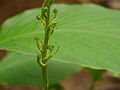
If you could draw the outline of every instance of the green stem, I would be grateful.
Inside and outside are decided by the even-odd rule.
[[[48,39],[48,34],[49,33],[45,32],[44,44],[43,48],[42,59],[42,61],[44,57],[46,57],[48,44],[49,37]],[[44,64],[47,63],[43,61]]]
[[[43,49],[42,58],[42,62],[45,64],[47,64],[46,60],[45,62],[44,59],[46,57],[47,53],[47,50],[49,38],[48,36],[50,27],[49,29],[48,26],[50,22],[50,6],[48,6],[48,12],[47,15],[48,13],[48,18],[46,20],[46,25],[45,30],[46,28],[45,33],[44,42]],[[47,65],[45,65],[42,69],[43,80],[44,82],[44,86],[43,90],[48,90],[49,84],[48,74],[47,69]],[[48,0],[48,2],[49,2],[49,1]]]
[[[48,76],[47,69],[47,64],[46,66],[42,68],[42,73],[44,86],[43,90],[48,90],[49,84]]]
[[[50,22],[50,6],[48,6],[48,14],[47,12],[48,19],[47,17],[46,22],[45,33],[44,44],[43,49],[43,53],[42,58],[46,57],[48,44],[49,38],[48,36],[49,32],[50,27],[49,29],[48,26]],[[46,1],[49,2],[49,1],[50,0]],[[45,62],[44,61],[44,63],[45,63]]]
[[[48,74],[47,69],[47,61],[52,57],[52,50],[51,50],[48,48],[49,44],[49,39],[51,34],[52,36],[52,32],[50,31],[54,31],[56,28],[55,22],[52,22],[52,24],[50,24],[51,20],[51,11],[50,7],[51,9],[51,5],[53,1],[54,0],[45,0],[42,7],[42,11],[40,16],[37,16],[37,19],[40,20],[41,20],[41,22],[45,29],[44,43],[41,43],[41,40],[40,42],[38,37],[35,37],[35,39],[37,43],[38,48],[40,51],[40,52],[37,56],[37,61],[42,70],[42,73],[44,86],[43,90],[48,90],[49,84]],[[57,13],[58,12],[54,9],[52,13],[55,17],[54,16],[54,20],[55,20]],[[48,57],[50,53],[51,56],[49,57]],[[50,51],[48,55],[48,50]]]
[[[49,82],[47,70],[47,65],[46,65],[42,67],[42,73],[44,84],[44,86],[43,90],[48,90],[49,84]],[[44,45],[42,56],[42,61],[44,64],[48,63],[44,61],[44,57],[46,57],[47,52],[48,40],[49,40],[48,37],[47,33],[45,32]]]

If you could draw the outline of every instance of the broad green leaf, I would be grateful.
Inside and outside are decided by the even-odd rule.
[[[50,43],[51,45],[60,46],[60,49],[58,53],[54,56],[54,60],[69,63],[77,64],[86,67],[88,67],[96,69],[105,69],[114,73],[120,73],[120,11],[113,10],[90,4],[86,5],[56,5],[59,10],[58,18],[57,20],[59,29],[55,32],[52,38]],[[12,18],[5,22],[2,26],[2,31],[0,34],[0,49],[4,49],[23,53],[35,55],[38,51],[35,44],[35,40],[33,38],[36,33],[39,33],[41,38],[43,38],[44,33],[42,28],[40,26],[40,22],[36,20],[35,16],[39,13],[39,9],[32,9],[34,10],[29,10]]]
[[[42,85],[43,80],[42,82],[41,70],[37,63],[36,58],[33,56],[16,53],[12,53],[8,55],[6,56],[8,57],[4,58],[4,59],[0,64],[0,83],[4,83],[10,85],[20,85],[24,86],[29,85],[38,85],[38,86]],[[79,65],[64,63],[65,62],[61,62],[55,61],[54,59],[52,60],[47,64],[49,64],[48,66],[49,70],[48,71],[50,80],[50,84],[52,85],[60,82],[71,74],[72,74],[77,71],[80,70],[80,66]]]

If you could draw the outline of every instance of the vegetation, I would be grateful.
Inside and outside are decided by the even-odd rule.
[[[46,40],[48,41],[48,38],[44,40],[44,31],[46,32],[40,24],[40,22],[36,20],[35,16],[38,15],[37,18],[40,19],[38,14],[40,9],[34,9],[26,11],[20,14],[15,16],[8,20],[1,26],[0,37],[0,50],[4,49],[13,52],[9,52],[9,53],[0,64],[0,83],[6,83],[9,85],[21,85],[19,86],[28,85],[38,85],[36,86],[42,85],[42,72],[39,67],[36,61],[36,55],[39,53],[43,55],[42,59],[38,59],[44,64],[48,63],[48,71],[50,82],[50,86],[56,84],[60,81],[64,79],[64,78],[85,67],[89,67],[89,70],[95,81],[100,79],[101,70],[106,70],[110,72],[114,75],[119,78],[120,70],[120,47],[119,49],[120,43],[120,23],[120,13],[119,11],[107,9],[102,7],[91,4],[86,4],[84,5],[53,5],[52,8],[57,7],[58,11],[59,11],[57,20],[58,24],[58,29],[51,38],[49,43],[45,44]],[[55,47],[60,46],[60,49],[54,57],[47,58],[47,62],[43,60],[47,56],[52,55],[52,49],[49,49],[47,46],[50,46],[50,48],[53,48],[52,44]],[[47,10],[43,6],[41,10],[42,14]],[[49,22],[44,25],[44,28],[46,28],[50,22],[50,17]],[[38,46],[38,50],[36,47],[36,42],[40,43]],[[57,10],[53,9],[53,15],[55,15],[56,11]],[[35,36],[36,41],[33,38],[37,32],[37,36]],[[48,17],[50,14],[50,12],[47,12]],[[56,25],[54,21],[52,24]],[[48,29],[53,31],[55,29]],[[44,49],[42,53],[41,49]],[[39,39],[40,36],[40,41]]]

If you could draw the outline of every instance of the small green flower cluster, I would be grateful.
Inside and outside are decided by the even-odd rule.
[[[35,35],[35,38],[37,46],[41,53],[37,55],[37,59],[40,65],[40,66],[44,66],[49,59],[52,58],[53,55],[52,52],[54,48],[54,46],[52,45],[48,45],[48,41],[50,37],[57,28],[57,26],[56,28],[57,24],[55,20],[56,20],[56,18],[58,11],[55,7],[53,10],[51,15],[51,13],[50,9],[51,5],[53,2],[53,0],[45,0],[42,7],[41,11],[41,15],[38,15],[36,16],[37,20],[40,20],[42,25],[43,26],[45,30],[45,34],[44,43],[42,43],[42,42],[37,35],[36,37]],[[59,47],[58,47],[55,53],[54,54],[57,52]],[[49,53],[46,52],[49,50]]]
[[[38,48],[40,52],[37,56],[37,61],[42,70],[43,77],[44,83],[44,89],[42,90],[48,90],[49,84],[48,76],[47,71],[47,61],[51,59],[56,52],[58,51],[59,47],[57,49],[53,54],[54,47],[53,45],[49,45],[49,40],[51,36],[57,28],[56,18],[58,11],[58,10],[54,8],[51,13],[51,6],[53,2],[53,0],[45,0],[42,6],[41,11],[41,15],[37,15],[36,17],[38,21],[39,19],[43,27],[45,32],[44,41],[44,42],[41,41],[39,37],[40,36],[35,35],[35,37],[34,37],[36,41],[37,47]]]
[[[53,9],[52,14],[51,16],[50,12],[50,8],[53,1],[54,0],[45,0],[45,1],[42,7],[41,14],[41,15],[36,16],[39,21],[40,19],[42,26],[44,26],[46,31],[44,31],[49,33],[49,36],[47,37],[49,37],[53,34],[54,30],[58,29],[57,28],[56,29],[57,23],[55,22],[58,11],[56,8]]]

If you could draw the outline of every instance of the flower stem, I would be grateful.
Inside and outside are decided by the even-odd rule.
[[[49,81],[47,69],[47,61],[52,58],[52,57],[58,50],[58,48],[54,54],[52,53],[54,48],[54,47],[53,45],[49,45],[49,41],[50,37],[53,33],[56,28],[56,24],[55,20],[57,15],[57,11],[58,13],[57,9],[53,9],[52,13],[51,10],[51,5],[53,2],[53,0],[45,0],[42,6],[41,11],[41,15],[36,16],[37,19],[41,21],[41,23],[45,30],[44,29],[45,33],[43,44],[41,40],[40,42],[39,36],[35,36],[36,43],[38,48],[40,52],[37,56],[37,61],[42,70],[42,73],[44,86],[43,90],[48,90],[49,85]]]
[[[47,14],[48,18],[46,18],[46,22],[45,31],[44,43],[43,47],[42,60],[43,63],[46,64],[48,63],[43,59],[45,58],[47,54],[47,50],[49,39],[48,35],[49,33],[49,28],[47,29],[48,26],[50,22],[50,6],[48,6],[48,10]],[[44,86],[43,90],[48,90],[49,85],[49,81],[47,69],[47,65],[43,66],[45,67],[42,67],[42,74],[43,78]]]
[[[42,68],[42,73],[44,86],[43,90],[48,90],[49,84],[48,76],[47,69],[47,64],[46,66]]]

